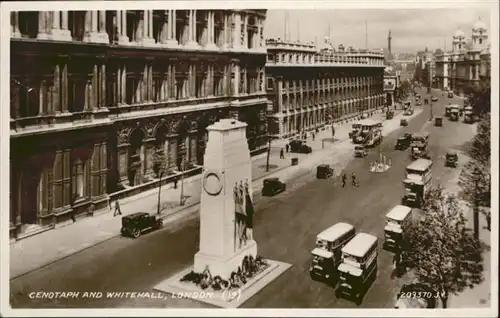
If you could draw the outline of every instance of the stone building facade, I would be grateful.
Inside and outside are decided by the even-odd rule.
[[[491,56],[488,41],[488,31],[486,25],[479,19],[472,28],[472,36],[467,40],[465,33],[460,29],[456,31],[453,37],[452,52],[445,52],[435,56],[437,86],[441,89],[447,89],[458,94],[463,94],[467,87],[477,84],[484,78],[489,77]]]
[[[206,127],[220,118],[231,116],[248,123],[248,142],[253,153],[265,151],[267,134],[265,77],[264,73],[266,50],[263,32],[266,10],[138,10],[134,11],[71,11],[11,12],[10,148],[11,172],[11,235],[17,236],[33,229],[37,230],[52,226],[71,217],[106,205],[110,199],[119,198],[157,186],[182,173],[195,173],[201,171],[206,138]]]
[[[345,48],[341,45],[337,48],[332,48],[326,38],[327,47],[318,51],[316,45],[284,41],[279,40],[267,40],[266,84],[269,98],[271,102],[269,110],[269,133],[274,138],[290,138],[303,132],[321,128],[329,123],[340,121],[383,106],[385,99],[383,84],[384,70],[384,55],[382,51],[378,52]]]

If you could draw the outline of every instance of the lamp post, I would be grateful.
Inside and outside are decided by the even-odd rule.
[[[186,147],[184,143],[182,143],[180,147],[181,163],[181,183],[180,202],[180,206],[183,206],[185,202],[184,199],[184,177],[185,165],[185,161]]]
[[[266,172],[269,172],[269,163],[270,159],[271,143],[271,139],[272,139],[270,135],[268,135],[268,146],[267,150],[266,167]]]
[[[161,212],[160,204],[161,198],[161,189],[162,185],[163,169],[159,174],[159,188],[158,192],[157,207],[157,214],[159,215]]]

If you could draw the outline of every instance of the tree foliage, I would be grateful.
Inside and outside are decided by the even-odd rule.
[[[408,266],[413,269],[419,282],[429,285],[436,289],[439,294],[444,307],[446,308],[449,295],[458,293],[479,283],[483,280],[482,249],[480,242],[474,238],[472,231],[466,225],[466,220],[460,207],[458,199],[454,196],[445,194],[442,187],[430,189],[423,208],[424,215],[412,228],[409,234],[407,248],[403,254]]]
[[[468,100],[468,103],[473,107],[473,111],[478,117],[483,117],[491,112],[491,84],[489,79],[483,80],[476,84],[465,87],[464,92]]]
[[[475,204],[477,202],[480,207],[490,207],[491,201],[491,180],[490,165],[486,166],[475,160],[470,160],[461,171],[459,179],[459,185],[462,190],[462,197],[471,204]]]
[[[468,155],[473,159],[479,162],[481,165],[488,166],[490,165],[491,151],[491,122],[489,116],[485,116],[480,121],[477,126],[477,131],[468,150]]]

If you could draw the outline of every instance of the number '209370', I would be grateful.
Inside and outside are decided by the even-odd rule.
[[[440,296],[441,295],[437,292],[435,293],[429,292],[402,292],[400,297],[403,298],[414,299],[421,298],[426,299],[435,298],[439,298]]]

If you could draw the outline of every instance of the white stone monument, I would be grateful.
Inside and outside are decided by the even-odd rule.
[[[267,259],[252,264],[261,264],[248,271],[243,264],[245,259],[247,264],[250,257],[255,260],[257,256],[257,244],[253,237],[252,171],[250,155],[246,135],[247,124],[233,119],[222,119],[207,128],[209,135],[204,157],[204,168],[201,180],[200,224],[200,237],[199,250],[194,257],[194,265],[159,283],[154,289],[169,293],[182,293],[187,297],[221,307],[238,307],[248,299],[287,270],[292,265]],[[202,277],[204,282],[214,282],[216,277],[225,281],[224,287],[216,290],[210,283],[203,287],[187,277]],[[238,281],[237,287],[233,286],[234,281]]]
[[[224,119],[207,128],[208,132],[208,141],[204,158],[204,170],[202,178],[202,183],[200,211],[200,237],[199,250],[194,259],[194,272],[203,272],[207,267],[213,276],[220,276],[224,279],[228,279],[231,273],[241,266],[244,257],[251,255],[254,259],[257,255],[257,243],[250,238],[241,237],[247,233],[241,233],[247,230],[244,221],[238,222],[237,212],[245,216],[245,206],[242,207],[243,211],[237,211],[234,191],[240,192],[236,195],[245,195],[245,187],[252,179],[250,152],[247,144],[246,133],[247,124],[233,119]],[[247,186],[252,197],[251,185]],[[243,202],[243,205],[250,204],[250,202]]]

